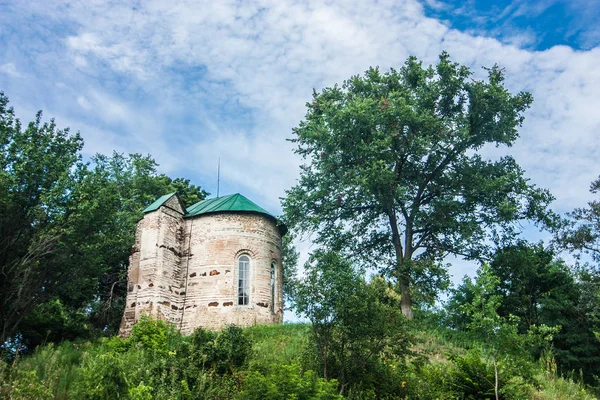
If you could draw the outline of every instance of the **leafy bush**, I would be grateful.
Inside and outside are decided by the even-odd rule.
[[[495,376],[493,367],[486,363],[479,352],[475,350],[471,350],[467,354],[460,356],[454,356],[450,359],[453,361],[454,367],[451,371],[451,387],[465,399],[490,399],[495,398],[494,388]]]
[[[249,338],[243,334],[243,330],[239,327],[231,326],[217,333],[199,328],[191,335],[190,340],[192,354],[192,358],[202,369],[209,369],[220,375],[229,373],[233,373],[244,366],[251,354],[252,344]]]
[[[131,380],[126,375],[128,371],[127,367],[131,367],[136,364],[128,362],[132,358],[115,352],[109,352],[95,356],[90,354],[86,354],[79,372],[79,379],[74,387],[75,398],[82,399],[117,399],[126,397],[128,390],[128,384]],[[138,368],[144,365],[143,358],[140,354]]]
[[[129,389],[128,393],[130,400],[151,400],[155,398],[152,395],[152,387],[148,386],[142,382],[136,386]]]
[[[236,398],[246,400],[283,400],[287,399],[306,400],[329,400],[344,399],[341,395],[337,394],[337,390],[338,384],[336,380],[327,381],[317,377],[316,373],[312,371],[306,371],[302,374],[298,365],[280,365],[272,369],[267,375],[257,371],[251,371],[244,381],[241,392]]]
[[[495,399],[495,369],[491,362],[485,358],[480,349],[472,349],[464,355],[450,357],[454,365],[451,371],[451,385],[453,390],[461,395],[465,399]],[[498,394],[501,399],[521,399],[528,398],[533,390],[533,382],[529,373],[523,374],[525,362],[514,363],[511,358],[498,359]]]
[[[309,349],[316,350],[315,357],[320,363],[318,371],[325,379],[334,378],[340,382],[341,392],[345,393],[349,390],[362,393],[370,391],[377,393],[382,390],[378,373],[386,369],[383,365],[384,361],[402,361],[412,354],[413,335],[409,328],[409,321],[405,319],[401,313],[400,298],[387,282],[378,276],[367,283],[364,276],[356,271],[350,261],[339,254],[332,251],[320,250],[311,255],[310,262],[305,265],[306,273],[305,280],[297,284],[296,309],[310,320],[312,325],[311,339],[314,343]]]
[[[442,399],[450,399],[461,398],[452,383],[452,371],[453,365],[450,363],[432,362],[421,365],[414,366],[406,380],[405,388],[408,398],[417,400]]]
[[[11,394],[7,398],[18,400],[23,399],[37,399],[41,400],[46,399],[52,399],[52,395],[49,389],[40,380],[38,375],[35,370],[18,370],[12,380],[12,384],[7,388],[7,392]]]
[[[200,329],[188,338],[184,338],[176,331],[161,321],[154,321],[149,318],[144,318],[133,328],[131,337],[126,340],[115,338],[99,340],[99,346],[95,350],[86,354],[79,369],[79,378],[74,389],[75,397],[89,399],[120,398],[143,399],[170,399],[174,398],[195,399],[232,399],[239,390],[239,380],[231,374],[244,367],[251,352],[251,343],[240,328],[230,327],[218,333]]]
[[[167,338],[169,335],[169,327],[163,320],[154,320],[147,316],[142,316],[139,322],[134,325],[128,343],[133,346],[138,345],[147,350],[151,350],[163,355],[168,352],[167,344]]]

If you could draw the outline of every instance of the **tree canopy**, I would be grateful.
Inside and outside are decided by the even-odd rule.
[[[546,207],[554,199],[549,192],[530,183],[515,160],[510,155],[494,160],[485,159],[480,152],[485,145],[511,146],[519,136],[518,129],[532,100],[531,94],[523,92],[512,95],[504,85],[504,71],[497,66],[487,69],[487,80],[473,79],[470,69],[452,61],[447,53],[442,53],[436,66],[425,67],[414,57],[409,57],[402,68],[384,73],[372,67],[362,76],[354,76],[339,86],[330,87],[314,93],[304,120],[293,130],[297,153],[305,159],[297,185],[287,191],[283,206],[288,225],[301,234],[316,233],[316,242],[351,253],[377,266],[397,283],[402,296],[402,313],[411,318],[413,299],[420,287],[433,290],[448,283],[442,260],[448,253],[475,259],[489,255],[491,243],[514,238],[520,231],[519,221],[528,220],[544,224],[554,222]]]
[[[67,193],[73,189],[73,167],[80,158],[79,152],[84,144],[79,134],[70,134],[68,129],[62,130],[57,128],[53,120],[48,123],[42,123],[42,115],[39,111],[34,120],[24,127],[15,116],[13,109],[8,106],[8,99],[0,91],[0,325],[0,343],[4,342],[15,330],[29,310],[38,302],[43,288],[58,277],[55,269],[43,267],[43,263],[52,257],[59,242],[59,236],[54,229],[56,221],[61,219],[68,206]]]
[[[556,329],[552,339],[552,352],[560,369],[564,374],[570,371],[580,371],[586,381],[592,381],[594,375],[598,376],[598,359],[600,352],[600,343],[596,338],[594,332],[598,332],[598,300],[600,295],[599,276],[598,272],[591,268],[568,268],[562,260],[555,258],[555,254],[551,248],[545,248],[540,244],[531,244],[522,241],[497,249],[489,265],[485,264],[478,270],[478,279],[483,273],[493,278],[494,282],[480,300],[494,305],[495,312],[499,318],[506,320],[515,317],[514,325],[520,335],[525,335],[531,330],[543,325]],[[478,281],[465,277],[462,284],[455,290],[445,307],[447,315],[446,324],[459,331],[467,330],[473,323],[473,313],[465,312],[465,305],[476,303]],[[532,353],[539,356],[543,348],[537,347],[532,349]]]
[[[558,242],[570,251],[583,252],[589,254],[595,262],[600,262],[600,200],[593,200],[589,202],[587,207],[577,208],[567,216],[569,217],[564,228],[558,235]],[[593,194],[600,194],[600,176],[590,184],[590,192]]]
[[[118,328],[125,298],[126,270],[131,247],[134,241],[136,223],[142,216],[142,210],[156,198],[166,193],[177,191],[188,204],[204,199],[206,192],[183,178],[173,179],[156,171],[157,164],[150,156],[114,154],[110,156],[97,155],[84,164],[80,152],[84,143],[78,132],[73,134],[67,129],[58,129],[53,120],[43,124],[41,112],[24,128],[8,104],[8,98],[0,91],[0,345],[18,337],[19,344],[32,348],[39,343],[88,336],[95,333],[113,333]]]

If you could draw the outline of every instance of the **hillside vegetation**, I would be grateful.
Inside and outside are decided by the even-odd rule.
[[[337,380],[326,381],[314,371],[316,358],[311,343],[311,325],[291,324],[272,326],[258,326],[244,329],[230,328],[218,333],[199,330],[190,337],[183,337],[163,323],[145,320],[137,325],[131,338],[124,340],[117,337],[39,346],[32,355],[17,358],[9,365],[1,363],[0,397],[14,399],[335,399],[341,398]],[[481,343],[461,343],[452,332],[420,327],[410,356],[403,361],[391,356],[372,366],[370,372],[361,377],[361,385],[353,387],[344,397],[358,399],[386,398],[391,399],[494,399],[494,373],[492,365],[484,358]],[[576,377],[558,377],[552,358],[548,355],[536,363],[524,356],[520,359],[504,359],[500,372],[501,385],[500,396],[504,399],[591,399],[596,398],[578,382]]]

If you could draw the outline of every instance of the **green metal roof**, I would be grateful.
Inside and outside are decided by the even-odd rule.
[[[208,213],[235,211],[260,213],[275,218],[265,210],[254,203],[239,193],[232,195],[214,198],[201,201],[189,207],[188,208],[185,217],[190,217]]]
[[[176,195],[176,191],[172,193],[168,194],[162,196],[156,200],[146,208],[143,211],[143,213],[147,213],[156,210],[161,206],[173,196]]]
[[[244,212],[259,213],[270,217],[276,224],[281,234],[284,235],[287,231],[287,227],[283,224],[275,217],[259,206],[244,196],[238,193],[231,195],[203,200],[187,208],[181,203],[185,213],[184,217],[192,217],[204,214],[224,212]],[[146,213],[154,211],[158,209],[173,196],[178,194],[175,192],[160,197],[146,208],[143,212]]]

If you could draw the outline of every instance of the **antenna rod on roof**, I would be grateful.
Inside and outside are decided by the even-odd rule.
[[[219,197],[220,181],[220,156],[218,159],[218,171],[217,188],[217,198]]]

